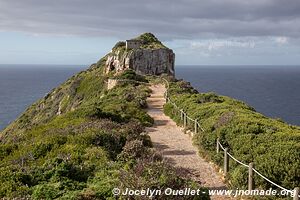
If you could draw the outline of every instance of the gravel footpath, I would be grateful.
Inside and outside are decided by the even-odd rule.
[[[155,148],[162,154],[164,159],[169,163],[177,168],[181,175],[188,177],[194,180],[204,186],[210,189],[226,189],[226,185],[223,183],[221,174],[218,173],[211,163],[209,163],[198,155],[198,149],[192,145],[192,141],[190,136],[182,132],[181,128],[177,126],[175,122],[163,113],[163,105],[165,104],[165,100],[163,96],[165,89],[164,85],[158,84],[160,85],[153,85],[150,87],[152,91],[151,97],[147,98],[148,107],[147,111],[150,116],[154,119],[154,126],[147,128],[147,130]],[[220,196],[212,196],[211,198],[216,200],[221,199],[231,199],[230,197]]]

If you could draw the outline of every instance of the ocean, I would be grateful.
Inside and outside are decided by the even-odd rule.
[[[253,107],[258,111],[270,117],[279,118],[291,124],[300,125],[300,66],[185,66],[181,65],[176,67],[176,76],[191,82],[193,86],[201,92],[214,92],[244,101]],[[38,99],[46,95],[50,90],[58,85],[74,74],[88,67],[86,66],[46,65],[37,65],[33,66],[27,65],[0,65],[0,131],[17,117],[30,105]]]
[[[47,94],[50,90],[54,88],[77,72],[81,71],[85,67],[81,66],[53,65],[0,65],[0,131],[4,128],[11,122],[15,119],[30,105],[37,100],[41,98]]]
[[[300,66],[177,66],[176,70],[177,78],[182,78],[190,82],[199,92],[214,92],[223,95],[232,97],[243,101],[254,108],[259,112],[269,117],[282,119],[282,120],[294,125],[300,125]]]

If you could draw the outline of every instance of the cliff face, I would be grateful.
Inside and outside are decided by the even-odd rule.
[[[138,40],[141,46],[130,49],[126,47],[130,45],[126,44],[134,40],[130,40],[125,42],[121,42],[117,43],[108,56],[106,63],[106,73],[114,72],[119,73],[125,70],[130,69],[134,70],[137,74],[142,75],[156,75],[167,74],[175,77],[174,62],[175,64],[175,55],[172,50],[166,47],[153,35],[149,33],[146,33],[135,39],[137,42]]]

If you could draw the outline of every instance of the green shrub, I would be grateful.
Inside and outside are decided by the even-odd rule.
[[[113,48],[113,49],[117,49],[123,47],[125,47],[126,43],[124,41],[120,41],[118,42],[117,42]]]
[[[34,199],[55,199],[55,198],[59,197],[60,193],[61,193],[59,189],[59,185],[57,184],[41,184],[43,185],[38,185],[34,187],[32,195],[33,200]]]
[[[300,139],[300,128],[296,126],[291,126],[275,119],[268,118],[257,112],[251,107],[244,103],[231,98],[210,93],[197,93],[187,82],[179,81],[170,82],[169,94],[171,99],[191,117],[197,119],[205,131],[194,136],[194,141],[198,146],[201,153],[205,156],[211,159],[221,166],[222,164],[222,154],[216,155],[215,151],[217,138],[219,138],[221,143],[228,148],[230,153],[235,157],[245,163],[253,162],[256,169],[271,180],[284,187],[292,189],[300,185],[300,147],[299,143]],[[234,162],[230,162],[230,172],[229,177],[233,187],[246,187],[247,183],[246,178],[248,172]],[[164,112],[181,125],[179,113],[169,102],[164,107]],[[256,187],[268,188],[272,186],[256,176]]]
[[[108,76],[103,73],[106,56],[97,63],[93,65],[87,70],[75,75],[31,106],[14,122],[1,133],[0,148],[0,198],[56,199],[115,199],[111,191],[121,183],[123,170],[128,176],[142,180],[145,185],[161,187],[174,186],[181,188],[191,185],[197,187],[194,183],[178,177],[173,170],[161,164],[161,157],[152,148],[150,137],[144,133],[145,127],[152,124],[153,120],[144,109],[146,105],[146,99],[150,94],[151,90],[144,84],[133,81],[123,83],[108,91],[105,84]],[[145,78],[130,71],[127,71],[121,75],[125,79],[147,82]],[[143,169],[144,173],[135,173],[141,165],[138,160],[149,160]],[[123,43],[116,46],[123,48]],[[152,179],[148,184],[147,178]],[[155,170],[160,170],[156,174]]]
[[[203,200],[210,199],[208,193],[207,189],[201,187],[197,184],[191,181],[181,178],[176,174],[174,169],[167,165],[162,162],[152,162],[148,159],[140,159],[137,163],[133,168],[128,171],[121,171],[121,175],[119,187],[121,190],[125,190],[126,188],[137,189],[141,189],[150,188],[153,190],[155,189],[163,191],[168,188],[177,189],[191,188],[192,189],[199,189],[206,192],[204,193],[201,192],[199,196],[186,196],[182,197],[174,196],[170,195],[170,196],[164,194],[153,197],[156,199],[190,199],[197,200],[195,199]],[[144,198],[135,197],[138,199],[142,199]]]

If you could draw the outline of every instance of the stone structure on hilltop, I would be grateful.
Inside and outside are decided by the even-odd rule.
[[[167,74],[175,77],[174,62],[175,64],[175,55],[172,50],[164,46],[153,34],[149,33],[145,33],[137,38],[130,40],[126,40],[126,42],[118,42],[109,54],[107,58],[106,65],[106,73],[114,72],[117,74],[125,70],[130,69],[134,70],[137,74],[144,75],[156,75]]]
[[[126,40],[126,50],[135,49],[141,48],[140,47],[142,44],[140,40],[137,40],[134,39],[130,40]]]

